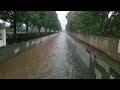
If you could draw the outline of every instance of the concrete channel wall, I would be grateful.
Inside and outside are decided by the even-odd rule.
[[[43,43],[46,42],[48,40],[49,40],[57,34],[53,34],[51,35],[46,36],[39,38],[30,40],[21,42],[22,43],[16,43],[2,47],[0,49],[0,63],[3,63],[9,60],[9,59],[19,55],[25,52],[26,51],[30,50],[32,48],[41,44],[45,44]]]
[[[73,36],[67,35],[67,37],[69,41],[71,44],[71,48],[73,47],[74,47],[73,50],[74,48],[74,52],[75,50],[79,56],[84,63],[88,70],[90,75],[89,75],[90,77],[88,78],[93,79],[120,79],[120,62],[116,60],[115,60],[107,55],[101,52],[100,50],[96,49],[93,47],[85,43],[78,39],[71,37]]]
[[[119,42],[120,38],[108,37],[97,36],[91,35],[84,35],[75,33],[67,32],[68,34],[86,43],[87,44],[92,46],[97,49],[101,51],[112,58],[120,62],[120,40]]]

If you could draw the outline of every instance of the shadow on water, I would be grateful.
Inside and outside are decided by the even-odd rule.
[[[68,35],[67,34],[67,39],[69,43],[70,43],[73,50],[75,54],[78,53],[76,54],[80,56],[78,57],[82,59],[76,62],[81,62],[83,61],[89,72],[90,77],[88,78],[95,79],[120,79],[120,62],[114,60],[101,52],[94,48],[84,43],[79,40],[72,37]],[[81,68],[80,64],[78,67],[80,66]],[[86,77],[88,77],[87,75]],[[84,71],[84,68],[83,69]]]

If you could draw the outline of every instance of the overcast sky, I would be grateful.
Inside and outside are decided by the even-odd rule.
[[[10,26],[10,23],[6,22],[5,21],[5,26],[8,27]],[[3,22],[0,18],[0,23],[4,23]]]
[[[66,17],[65,17],[69,11],[56,11],[58,15],[58,17],[59,19],[63,30],[65,30],[65,26],[67,23]]]

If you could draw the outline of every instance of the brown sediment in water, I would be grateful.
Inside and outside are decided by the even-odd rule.
[[[37,46],[26,52],[21,55],[18,56],[11,59],[7,62],[3,64],[0,64],[0,78],[19,78],[17,79],[22,78],[22,79],[27,78],[35,78],[33,77],[35,73],[36,74],[40,66],[41,69],[41,65],[43,70],[46,66],[46,64],[43,64],[43,60],[45,62],[44,60],[48,61],[47,60],[49,59],[45,59],[49,56],[47,56],[50,50],[51,48],[52,50],[54,39],[57,37],[55,36],[53,37],[48,40],[43,44],[41,44],[38,46]]]
[[[30,50],[19,56],[15,57],[8,62],[3,64],[0,64],[0,78],[19,79],[75,79],[84,78],[82,79],[90,78],[89,72],[88,69],[85,64],[82,60],[77,53],[75,48],[76,48],[72,43],[70,39],[65,33],[62,32],[50,38],[44,43]]]

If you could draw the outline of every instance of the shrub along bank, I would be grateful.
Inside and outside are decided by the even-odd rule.
[[[29,40],[38,38],[49,35],[56,33],[54,32],[42,32],[40,33],[18,33],[16,36],[16,41],[14,38],[14,34],[7,34],[7,40],[6,38],[7,44],[11,44],[16,42],[16,43]]]

